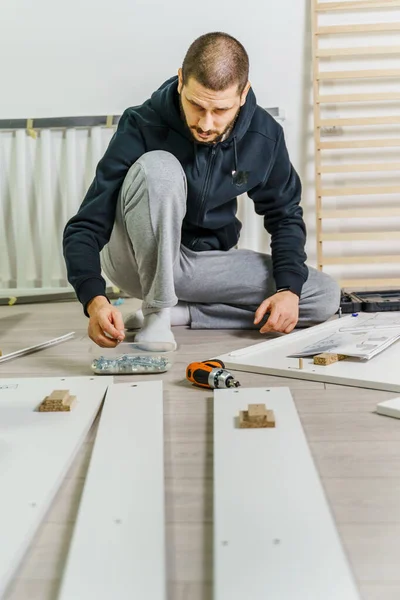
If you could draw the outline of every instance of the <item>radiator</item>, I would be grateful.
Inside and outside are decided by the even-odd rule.
[[[62,233],[67,220],[76,212],[93,177],[96,166],[112,136],[113,130],[100,127],[87,129],[69,128],[65,130],[41,129],[36,140],[23,129],[0,132],[0,295],[19,296],[58,293],[72,290],[67,280],[62,250]]]
[[[0,121],[0,297],[13,297],[60,294],[73,291],[67,280],[62,250],[62,233],[67,220],[77,211],[94,176],[96,166],[104,153],[114,132],[118,117],[84,117],[78,118]],[[268,252],[269,242],[261,217],[255,214],[252,201],[246,195],[238,198],[238,217],[244,223],[239,247]],[[268,109],[279,122],[283,120],[277,109]]]

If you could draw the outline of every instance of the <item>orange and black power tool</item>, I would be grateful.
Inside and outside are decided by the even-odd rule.
[[[187,380],[196,385],[205,388],[218,389],[239,387],[240,383],[236,380],[230,372],[226,370],[223,362],[216,359],[200,362],[194,362],[188,365],[186,372],[186,376]]]

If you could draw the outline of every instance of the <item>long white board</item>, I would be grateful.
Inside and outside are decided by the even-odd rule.
[[[50,505],[63,479],[97,414],[106,391],[113,378],[68,377],[64,378],[46,378],[0,379],[0,589],[1,598]],[[78,399],[72,412],[39,413],[34,409],[55,389],[67,389]]]
[[[400,392],[400,379],[399,375],[400,355],[400,340],[378,355],[368,361],[362,361],[348,358],[328,366],[314,365],[312,358],[303,358],[303,368],[299,369],[299,359],[288,357],[292,354],[296,354],[309,345],[354,322],[354,318],[350,316],[338,319],[288,335],[276,338],[216,357],[223,361],[228,369],[300,379],[317,381],[366,388],[396,392]],[[360,318],[369,318],[370,314],[360,315]]]
[[[214,600],[356,600],[360,599],[301,426],[289,388],[241,388],[237,390],[215,390],[214,398]],[[276,425],[274,429],[238,429],[235,422],[240,410],[246,410],[248,405],[263,403],[275,413]]]
[[[115,384],[109,388],[102,413],[77,519],[59,600],[109,600],[113,598],[120,600],[166,600],[165,547],[163,431],[163,405],[162,382],[153,381],[134,384]]]

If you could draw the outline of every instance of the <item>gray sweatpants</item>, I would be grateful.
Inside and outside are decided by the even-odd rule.
[[[164,151],[154,151],[145,154],[130,168],[120,191],[114,225],[110,240],[101,253],[102,267],[108,278],[118,287],[133,297],[142,299],[145,307],[172,307],[180,300],[189,303],[192,329],[258,329],[262,326],[253,324],[255,310],[263,300],[275,293],[276,287],[272,272],[271,256],[244,249],[232,249],[228,251],[214,251],[194,252],[180,244],[182,222],[186,211],[186,177],[178,160],[172,155]],[[303,327],[325,321],[337,311],[341,292],[334,280],[324,273],[309,267],[309,276],[301,293],[298,325]]]

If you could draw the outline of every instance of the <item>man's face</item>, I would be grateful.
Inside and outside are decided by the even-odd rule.
[[[250,84],[248,84],[242,94],[239,96],[237,84],[223,91],[215,92],[204,87],[193,78],[183,85],[181,68],[178,73],[179,78],[178,89],[180,96],[180,101],[181,109],[187,125],[195,140],[201,143],[209,144],[219,142],[225,133],[233,124],[241,107],[245,103]]]

